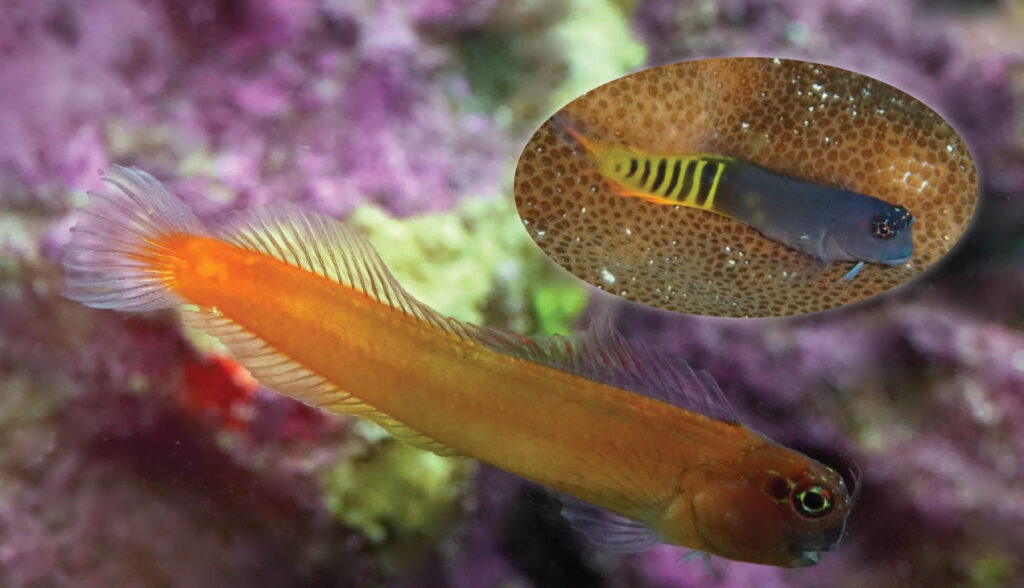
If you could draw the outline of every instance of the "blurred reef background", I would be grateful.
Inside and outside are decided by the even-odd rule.
[[[0,0],[0,587],[267,586],[525,587],[530,586],[850,586],[1024,586],[1024,90],[1024,2],[1007,0]],[[128,315],[90,310],[61,298],[60,255],[78,206],[111,162],[137,165],[165,180],[211,223],[234,209],[287,200],[349,220],[377,245],[403,285],[440,312],[525,333],[569,332],[596,314],[610,313],[627,336],[656,343],[713,374],[751,427],[830,462],[856,462],[863,470],[864,488],[843,545],[814,568],[785,570],[713,559],[707,566],[676,561],[686,550],[667,547],[627,557],[595,551],[559,517],[557,502],[536,486],[470,460],[441,458],[397,443],[371,425],[319,413],[257,386],[214,342],[181,329],[173,312]],[[981,174],[982,202],[970,236],[938,268],[889,296],[849,309],[789,320],[710,319],[655,312],[590,290],[545,259],[521,226],[510,196],[515,161],[528,136],[557,108],[588,89],[648,65],[727,54],[802,58],[854,69],[912,93],[944,115],[971,145]]]

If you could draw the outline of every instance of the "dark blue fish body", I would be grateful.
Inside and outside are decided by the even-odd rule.
[[[756,165],[732,159],[724,166],[714,200],[714,211],[744,223],[756,229],[767,237],[794,249],[807,253],[826,263],[841,261],[868,262],[896,266],[905,264],[913,254],[912,228],[913,218],[906,209],[857,192],[805,182],[775,173]]]

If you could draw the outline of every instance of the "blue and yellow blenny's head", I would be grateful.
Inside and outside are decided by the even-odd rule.
[[[836,245],[852,258],[857,260],[894,266],[900,266],[906,263],[913,254],[914,248],[912,235],[913,215],[904,207],[873,198],[860,200],[854,210],[845,210],[834,219],[835,224],[831,235]]]

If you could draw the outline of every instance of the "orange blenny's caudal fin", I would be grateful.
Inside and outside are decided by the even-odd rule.
[[[101,192],[90,192],[91,200],[81,211],[81,219],[72,229],[73,238],[65,249],[63,264],[66,271],[67,297],[92,307],[128,311],[147,311],[176,306],[184,302],[170,290],[175,253],[160,243],[176,235],[203,235],[206,231],[190,209],[150,175],[135,168],[113,166],[104,179],[109,188]]]

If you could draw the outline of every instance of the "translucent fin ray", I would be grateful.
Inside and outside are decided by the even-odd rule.
[[[451,334],[465,337],[464,329],[416,300],[399,285],[371,245],[362,237],[329,217],[289,207],[246,212],[239,215],[217,234],[223,240],[238,247],[261,253],[360,291],[376,300],[442,329]]]
[[[849,283],[858,275],[865,265],[865,261],[859,261],[845,274],[841,277],[839,281],[845,283]]]
[[[204,234],[204,229],[189,208],[147,173],[134,168],[113,165],[104,179],[107,185],[103,192],[90,192],[91,200],[80,212],[80,220],[72,230],[72,239],[65,249],[62,262],[66,273],[67,297],[91,307],[129,311],[146,311],[175,306],[183,302],[168,288],[168,251],[158,243],[163,238],[176,234]]]
[[[312,406],[341,414],[350,414],[371,420],[399,439],[413,446],[446,456],[460,455],[457,451],[396,420],[336,386],[274,348],[255,335],[215,310],[185,310],[183,314],[183,321],[191,328],[204,331],[220,340],[240,363],[246,367],[257,381],[264,385]]]
[[[656,533],[648,527],[640,523],[564,494],[559,494],[559,498],[562,503],[562,516],[567,519],[574,528],[586,536],[590,541],[607,550],[622,553],[634,553],[648,550],[662,543]]]
[[[659,349],[639,343],[630,343],[606,320],[594,322],[589,329],[571,338],[560,336],[531,338],[490,327],[471,327],[471,337],[495,350],[549,366],[665,402],[674,406],[729,423],[739,423],[739,420],[712,376],[705,371],[694,371],[685,361],[671,358]]]

